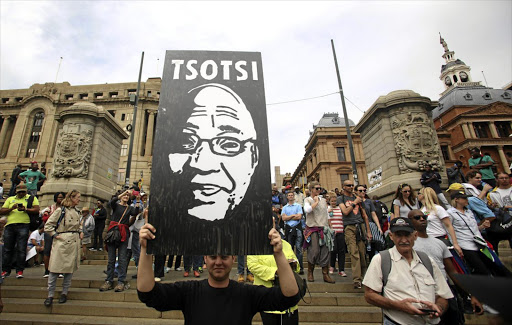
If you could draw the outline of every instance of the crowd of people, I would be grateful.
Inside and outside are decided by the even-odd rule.
[[[315,282],[314,268],[320,267],[323,282],[336,283],[335,275],[347,277],[345,266],[346,254],[350,255],[353,289],[364,291],[367,302],[384,309],[384,324],[464,324],[464,313],[496,312],[461,287],[455,274],[474,274],[497,277],[512,277],[512,273],[500,262],[498,246],[503,239],[511,244],[512,190],[510,175],[502,172],[494,174],[485,171],[492,168],[492,161],[475,149],[469,162],[470,172],[462,173],[462,161],[447,170],[449,186],[444,192],[441,188],[442,176],[428,164],[419,181],[423,187],[416,189],[405,183],[400,184],[389,207],[376,197],[369,199],[367,186],[345,179],[340,190],[329,191],[313,180],[306,188],[285,186],[280,189],[273,187],[271,200],[275,224],[268,236],[274,246],[274,256],[238,256],[238,283],[251,282],[274,290],[268,291],[249,290],[246,294],[259,298],[265,297],[270,300],[251,310],[243,310],[239,316],[242,321],[259,311],[264,324],[298,324],[297,294],[292,281],[279,279],[283,275],[291,277],[283,265],[287,264],[299,275],[304,275],[309,282]],[[148,223],[148,195],[135,186],[118,192],[107,202],[98,199],[94,208],[81,205],[80,193],[76,190],[54,193],[54,204],[40,210],[36,185],[44,180],[34,162],[29,173],[16,171],[13,194],[6,199],[0,213],[0,227],[3,231],[2,278],[10,276],[12,269],[16,269],[16,277],[21,279],[28,260],[35,265],[44,265],[44,277],[48,279],[48,296],[43,304],[52,306],[57,278],[64,278],[58,303],[65,303],[74,273],[90,251],[107,250],[108,258],[105,281],[99,290],[121,292],[130,287],[127,277],[128,264],[132,258],[139,272],[131,277],[137,280],[140,300],[159,310],[182,309],[188,319],[197,318],[186,305],[197,303],[186,296],[186,292],[204,291],[206,282],[213,288],[227,288],[239,295],[244,291],[225,280],[235,260],[233,256],[183,256],[184,268],[180,268],[182,256],[146,256],[145,244],[155,236],[154,227]],[[182,271],[185,278],[192,275],[198,279],[205,268],[209,275],[200,285],[158,284],[174,265],[174,271]],[[39,214],[42,221],[38,227],[29,231],[32,214]],[[307,266],[302,262],[307,250]],[[162,302],[161,297],[170,298],[171,302]],[[171,299],[179,291],[181,298]],[[212,291],[206,295],[217,295]]]

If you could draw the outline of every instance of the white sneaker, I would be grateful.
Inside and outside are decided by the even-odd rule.
[[[164,269],[165,273],[169,273],[170,269],[170,268],[166,266]]]
[[[181,273],[182,269],[183,268],[179,267],[174,269],[176,271],[180,271]]]
[[[157,277],[154,278],[155,282],[161,282],[161,278]]]
[[[94,248],[89,248],[89,251],[98,251]]]
[[[500,313],[499,312],[491,307],[485,304],[481,305],[483,306],[484,311],[488,312],[487,313],[495,315]]]

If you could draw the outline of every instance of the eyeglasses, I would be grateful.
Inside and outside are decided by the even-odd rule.
[[[318,191],[323,189],[320,187],[315,187],[314,189]]]
[[[358,190],[358,192],[367,192],[367,190]]]
[[[417,215],[412,217],[416,220],[418,220],[422,219],[427,220],[428,218],[428,216],[423,214],[424,215]]]
[[[354,184],[345,184],[344,186],[350,187],[354,187]]]
[[[404,190],[401,192],[405,193],[409,193],[412,191],[408,190]]]
[[[225,156],[235,156],[245,151],[245,144],[249,142],[254,143],[254,139],[250,139],[242,141],[238,139],[232,137],[228,137],[222,136],[209,139],[200,139],[197,135],[189,133],[182,133],[182,134],[176,143],[176,148],[175,148],[178,153],[193,153],[201,146],[202,142],[207,142],[209,145],[212,152],[218,155]]]

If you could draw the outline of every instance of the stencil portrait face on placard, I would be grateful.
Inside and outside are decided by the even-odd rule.
[[[252,52],[190,51],[167,51],[164,68],[153,150],[149,213],[149,222],[162,234],[149,244],[148,252],[157,254],[198,255],[221,254],[225,255],[270,254],[272,249],[268,242],[268,232],[272,224],[270,165],[266,109],[260,53]]]
[[[188,93],[191,100],[190,115],[178,136],[172,145],[171,152],[168,156],[170,169],[177,177],[181,175],[190,178],[190,188],[192,200],[187,208],[190,215],[201,219],[212,220],[223,219],[228,211],[233,210],[242,200],[246,193],[258,162],[258,148],[255,142],[257,138],[253,120],[243,101],[236,93],[226,86],[220,84],[210,83],[193,88]]]

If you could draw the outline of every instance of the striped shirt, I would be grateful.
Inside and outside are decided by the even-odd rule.
[[[337,233],[343,233],[344,231],[343,218],[341,209],[338,207],[334,208],[330,208],[332,213],[329,213],[329,219],[331,222],[332,227],[336,234]]]

